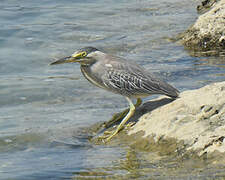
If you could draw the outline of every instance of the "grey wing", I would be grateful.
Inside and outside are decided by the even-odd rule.
[[[140,94],[143,93],[140,87],[141,87],[142,82],[141,78],[136,77],[125,71],[115,70],[109,70],[105,76],[104,75],[103,82],[104,84],[108,89],[109,90],[122,95],[127,96],[132,96],[136,94]]]
[[[179,91],[174,88],[170,85],[162,81],[151,74],[141,67],[135,64],[132,64],[128,63],[130,64],[125,64],[122,68],[120,63],[120,67],[117,66],[111,69],[108,69],[102,79],[104,84],[107,88],[109,90],[122,95],[130,97],[135,96],[145,96],[153,94],[164,94],[173,98],[177,97]]]
[[[172,98],[177,98],[179,95],[179,91],[175,88],[169,84],[163,81],[158,78],[157,78],[153,75],[149,73],[146,73],[146,77],[147,77],[143,83],[143,85],[144,89],[148,90],[150,93],[153,92],[153,94],[163,94],[168,96]]]

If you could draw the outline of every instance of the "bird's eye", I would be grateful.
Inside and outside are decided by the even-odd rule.
[[[82,57],[86,57],[87,55],[87,54],[84,50],[82,53]]]

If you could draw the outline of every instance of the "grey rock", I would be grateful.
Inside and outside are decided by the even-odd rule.
[[[179,142],[183,142],[185,144],[186,150],[196,151],[200,155],[217,151],[223,153],[225,152],[225,81],[222,82],[211,84],[196,90],[185,91],[181,93],[179,98],[172,102],[168,103],[164,103],[166,98],[162,96],[155,100],[152,100],[153,103],[149,102],[145,103],[143,106],[147,104],[152,110],[142,115],[137,122],[128,132],[128,134],[133,136],[142,132],[142,138],[144,139],[148,138],[152,139],[153,138],[156,143],[162,139],[175,139]],[[148,107],[141,107],[140,109],[147,109]],[[154,101],[157,108],[154,107]]]
[[[181,42],[183,44],[189,49],[196,51],[203,51],[208,52],[204,54],[207,55],[217,55],[224,54],[225,46],[225,0],[220,0],[219,2],[215,3],[211,9],[205,13],[199,16],[197,20],[194,25],[191,26],[186,32],[182,33],[178,36],[178,38]]]

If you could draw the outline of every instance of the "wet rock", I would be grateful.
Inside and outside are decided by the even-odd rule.
[[[225,50],[225,0],[220,0],[219,2],[207,0],[202,5],[197,8],[200,9],[202,8],[200,7],[204,7],[209,4],[211,5],[209,6],[213,5],[210,10],[203,14],[199,16],[197,20],[194,25],[193,25],[185,32],[180,34],[178,37],[182,44],[184,44],[187,49],[197,51],[201,51],[208,52],[203,54],[206,55],[219,55],[220,53],[224,54]]]
[[[197,8],[198,13],[204,13],[210,9],[211,7],[215,5],[215,3],[219,1],[220,0],[205,0],[203,1],[202,1],[201,5],[198,5]]]
[[[225,153],[225,81],[222,82],[211,84],[196,90],[185,91],[181,93],[179,98],[172,102],[166,102],[167,98],[161,96],[157,99],[146,103],[141,107],[138,110],[137,114],[142,112],[142,115],[134,126],[128,131],[128,135],[132,136],[133,142],[140,138],[149,139],[150,144],[149,148],[153,147],[160,142],[169,141],[172,139],[173,143],[171,143],[177,145],[180,143],[182,151],[188,151],[197,152],[200,156],[206,153],[211,153],[217,151],[221,153]],[[167,149],[173,149],[177,149],[175,147]],[[225,161],[225,156],[223,156],[223,157]],[[176,140],[176,144],[174,140]]]

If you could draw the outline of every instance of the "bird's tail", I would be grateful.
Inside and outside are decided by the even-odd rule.
[[[166,95],[172,98],[172,99],[176,99],[180,97],[179,96],[180,92],[175,88],[171,86],[173,90],[168,93],[165,93],[165,95]]]

